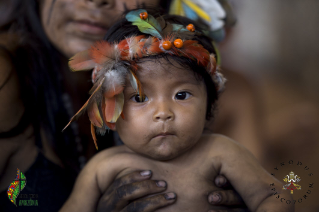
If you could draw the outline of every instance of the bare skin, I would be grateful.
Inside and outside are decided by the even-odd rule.
[[[252,155],[242,146],[223,136],[210,134],[203,134],[205,124],[206,106],[207,97],[204,83],[195,78],[192,72],[181,67],[177,64],[172,65],[167,63],[163,58],[158,63],[148,60],[142,60],[137,74],[142,84],[146,96],[145,101],[140,101],[134,89],[127,83],[124,91],[125,101],[123,111],[126,119],[119,119],[116,123],[116,129],[125,145],[105,150],[92,159],[80,175],[70,197],[61,211],[93,211],[97,208],[105,208],[109,211],[134,211],[146,210],[150,207],[147,203],[143,204],[133,203],[123,209],[115,203],[105,206],[99,202],[99,197],[114,200],[108,196],[114,192],[109,188],[117,187],[114,183],[131,172],[146,170],[152,170],[153,179],[160,180],[155,184],[148,185],[155,188],[162,185],[166,193],[151,201],[164,199],[177,200],[174,204],[164,208],[159,208],[155,211],[203,211],[228,209],[224,207],[214,207],[208,203],[210,190],[220,190],[213,183],[216,176],[222,174],[226,177],[239,193],[251,211],[293,211],[293,206],[281,203],[273,195],[270,185],[275,182],[276,190],[281,190],[282,184],[263,169]],[[125,185],[118,188],[115,192],[117,196],[126,198],[127,192],[121,192]],[[293,199],[288,192],[279,194],[288,199]],[[137,197],[146,195],[141,189]],[[137,188],[133,186],[131,192]],[[149,196],[144,197],[147,201]],[[87,193],[91,194],[88,198]]]
[[[65,57],[61,58],[67,65],[67,58],[80,51],[88,48],[94,41],[102,39],[106,31],[115,20],[124,10],[124,2],[128,9],[132,8],[137,4],[133,1],[128,0],[120,1],[110,0],[106,1],[94,0],[90,1],[86,0],[57,0],[52,4],[53,0],[42,0],[40,7],[41,20],[45,32],[50,40],[54,45]],[[30,125],[19,135],[9,138],[0,139],[0,191],[5,190],[12,180],[12,176],[15,176],[17,166],[23,172],[27,171],[34,161],[39,151],[35,145],[34,128]],[[25,109],[20,97],[20,88],[16,71],[7,53],[0,50],[0,85],[3,85],[9,75],[11,75],[9,79],[0,90],[0,132],[7,132],[16,126],[19,122],[23,114]],[[66,85],[68,92],[72,98],[75,112],[87,98],[83,95],[82,99],[77,95],[78,89],[82,89],[84,94],[89,90],[88,75],[84,74],[80,76],[75,75],[69,72],[67,66],[61,68],[62,76],[73,82]],[[150,186],[156,182],[151,180],[139,183],[141,179],[135,178],[134,172],[127,175],[134,183],[121,182],[126,184],[128,189],[132,186],[136,186],[140,189],[142,189],[148,194],[153,194],[159,191],[158,188]],[[222,198],[214,202],[212,197],[207,200],[212,204],[223,204],[230,205],[234,204],[243,205],[240,197],[231,191],[218,191]],[[43,131],[42,130],[41,135],[43,147],[43,152],[46,158],[62,167],[62,163],[50,146]],[[19,39],[16,35],[8,34],[1,34],[1,44],[5,46],[10,51],[14,52]],[[167,205],[174,203],[163,198],[159,195],[150,198],[151,206],[147,210],[151,211],[155,208]],[[80,124],[80,131],[90,135],[88,125],[83,120]],[[147,6],[156,5],[158,1],[145,1],[139,1],[139,3],[145,2]],[[129,195],[130,200],[134,200],[136,190]],[[107,196],[114,199],[116,194],[112,193]],[[117,204],[124,205],[123,200],[119,199]],[[88,146],[94,151],[94,144]],[[157,202],[151,198],[157,198]],[[144,204],[143,201],[135,201]],[[227,180],[220,176],[225,181]]]

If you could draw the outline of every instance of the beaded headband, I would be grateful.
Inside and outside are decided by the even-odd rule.
[[[211,75],[218,92],[223,88],[225,81],[222,75],[218,71],[214,54],[210,54],[204,47],[195,40],[191,40],[197,33],[193,24],[189,24],[186,28],[183,25],[167,23],[162,17],[155,18],[143,9],[132,11],[125,16],[127,20],[138,27],[139,31],[147,35],[131,36],[117,43],[113,44],[106,41],[98,41],[88,50],[80,52],[71,58],[69,62],[69,66],[72,71],[93,70],[92,75],[92,81],[94,84],[90,92],[91,96],[78,112],[72,117],[70,121],[64,129],[87,108],[89,117],[91,124],[91,132],[96,148],[98,149],[96,141],[95,127],[98,133],[103,134],[109,129],[114,130],[116,122],[120,115],[124,119],[123,109],[124,101],[124,96],[123,92],[127,75],[133,88],[143,100],[144,96],[142,86],[136,75],[138,70],[137,61],[142,58],[154,55],[165,54],[174,55],[188,58],[197,62],[197,64],[205,68],[207,72]]]

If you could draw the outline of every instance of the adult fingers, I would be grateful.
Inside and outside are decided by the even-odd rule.
[[[232,187],[231,185],[225,176],[221,175],[217,175],[219,176],[216,176],[215,181],[215,185],[218,187],[224,188],[228,188]]]
[[[145,180],[150,178],[152,174],[153,173],[149,170],[144,170],[146,171],[136,171],[128,174],[122,177],[115,180],[108,188],[106,192],[107,193],[109,193],[118,188],[126,184],[130,184],[131,183]]]
[[[100,199],[98,204],[97,211],[119,211],[128,205],[128,203],[134,200],[145,196],[164,191],[166,188],[166,181],[159,181],[149,180],[151,172],[133,172],[114,181],[112,185],[106,190]]]
[[[246,208],[247,209],[243,208],[236,208],[238,209],[234,209],[220,210],[210,210],[207,212],[251,212]]]
[[[172,204],[176,201],[176,194],[171,192],[170,193],[160,194],[149,197],[143,199],[137,200],[131,203],[122,210],[121,212],[152,212],[159,208],[161,208],[169,205]]]
[[[215,191],[211,192],[208,196],[208,200],[210,204],[214,205],[231,206],[240,206],[244,207],[245,205],[244,201],[243,200],[237,192],[233,190],[222,190],[220,191]]]
[[[166,182],[164,181],[144,180],[146,181],[137,182],[129,184],[124,185],[120,187],[113,191],[112,196],[114,197],[111,197],[117,201],[117,208],[120,209],[124,208],[127,205],[132,201],[143,197],[149,195],[163,191],[166,189]]]

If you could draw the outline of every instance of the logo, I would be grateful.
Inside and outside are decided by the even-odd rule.
[[[24,194],[20,194],[23,189],[25,188],[27,181],[26,177],[18,168],[15,180],[9,185],[7,192],[8,197],[11,202],[17,207],[17,200],[18,196],[20,199],[19,202],[19,206],[38,206],[38,200],[28,199],[30,200],[24,200],[20,198],[27,198],[28,198],[28,195],[31,198],[38,197],[38,195],[34,194],[28,194],[30,195]]]
[[[17,206],[16,204],[16,200],[20,192],[25,188],[26,184],[26,178],[24,174],[18,169],[17,170],[17,174],[15,180],[10,184],[8,188],[7,193],[9,199],[13,204]]]
[[[301,186],[295,183],[298,182],[301,180],[299,176],[293,174],[295,173],[291,171],[288,176],[287,174],[286,177],[282,180],[287,183],[289,184],[284,185],[283,188],[285,190],[291,190],[291,194],[293,194],[293,190],[301,190]]]
[[[287,200],[281,196],[278,192],[275,187],[275,183],[270,183],[270,187],[273,192],[273,195],[279,200],[284,203],[289,204],[293,204],[306,202],[312,195],[314,187],[314,177],[312,172],[310,168],[306,165],[304,165],[301,161],[297,161],[289,160],[291,161],[279,163],[281,165],[276,166],[271,173],[274,177],[283,180],[286,184],[281,188],[284,190],[290,190],[290,193],[293,194],[293,201]],[[297,174],[294,173],[299,173]]]

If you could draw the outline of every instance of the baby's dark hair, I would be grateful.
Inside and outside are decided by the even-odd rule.
[[[215,103],[218,98],[218,94],[215,83],[213,81],[210,75],[207,71],[205,67],[198,65],[197,61],[192,60],[186,57],[173,56],[168,54],[162,54],[158,55],[154,55],[146,58],[154,59],[158,59],[163,58],[170,62],[170,58],[177,62],[180,66],[189,69],[193,71],[197,80],[204,81],[206,87],[207,95],[207,102],[206,119],[209,120],[213,116],[213,112],[215,107]],[[147,9],[148,13],[152,15],[156,18],[162,16],[166,22],[173,24],[178,24],[186,26],[191,23],[195,26],[197,34],[193,39],[197,41],[207,50],[211,53],[216,55],[216,51],[214,47],[210,38],[204,35],[202,28],[199,24],[185,17],[173,15],[164,15],[155,10]],[[110,43],[118,43],[123,40],[129,37],[133,36],[142,35],[146,35],[139,31],[138,27],[134,25],[130,22],[123,18],[112,26],[108,31],[104,38],[104,39]],[[127,13],[131,11],[126,11]]]

